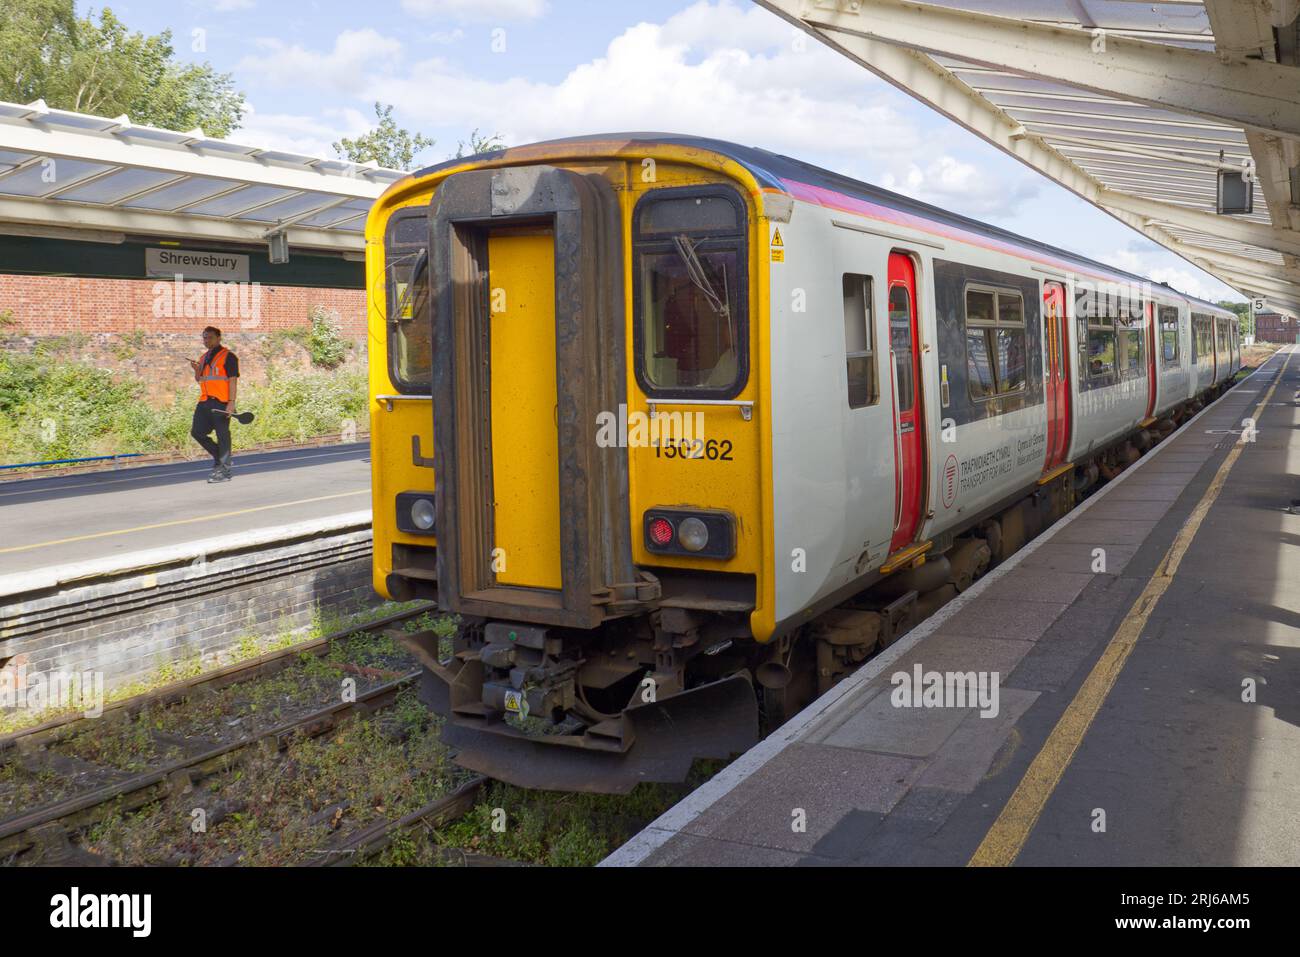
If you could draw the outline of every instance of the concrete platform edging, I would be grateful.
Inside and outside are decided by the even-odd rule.
[[[264,527],[201,540],[133,552],[118,556],[40,568],[0,577],[0,609],[18,596],[156,568],[183,563],[187,564],[199,558],[209,559],[225,554],[316,535],[370,527],[372,510],[365,509],[285,525]]]

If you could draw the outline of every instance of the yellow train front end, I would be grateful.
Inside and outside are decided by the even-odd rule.
[[[621,792],[644,780],[681,780],[695,758],[730,756],[757,740],[760,702],[751,676],[771,655],[762,643],[774,629],[769,422],[765,395],[768,238],[761,187],[748,170],[715,151],[678,142],[589,139],[513,149],[431,169],[398,182],[374,207],[367,226],[375,589],[393,599],[430,598],[459,621],[450,656],[431,633],[409,641],[426,668],[425,698],[445,719],[444,736],[464,766],[525,786]]]

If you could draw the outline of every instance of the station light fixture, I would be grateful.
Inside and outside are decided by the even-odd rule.
[[[285,264],[289,262],[289,247],[287,233],[281,231],[270,235],[268,239],[270,264]]]

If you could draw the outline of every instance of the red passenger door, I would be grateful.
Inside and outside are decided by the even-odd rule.
[[[1070,399],[1068,349],[1068,322],[1065,291],[1063,283],[1052,281],[1044,285],[1044,327],[1047,344],[1046,395],[1047,411],[1047,444],[1044,474],[1062,464],[1068,451],[1070,431]]]
[[[890,350],[893,358],[892,374],[895,384],[895,424],[896,446],[895,466],[897,490],[894,532],[890,548],[891,554],[913,542],[920,521],[924,478],[923,420],[920,399],[920,363],[916,345],[919,340],[916,307],[916,278],[914,264],[907,255],[891,252],[888,265]]]

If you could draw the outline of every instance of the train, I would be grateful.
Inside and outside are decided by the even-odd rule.
[[[442,735],[463,767],[525,787],[622,793],[645,781],[682,781],[695,761],[738,754],[1018,548],[1230,386],[1241,366],[1240,325],[1235,313],[1098,262],[766,150],[693,136],[634,133],[580,137],[511,148],[432,166],[396,182],[373,206],[366,225],[375,590],[394,601],[432,600],[455,621],[454,635],[421,631],[405,639],[425,671],[420,693],[443,723]]]

